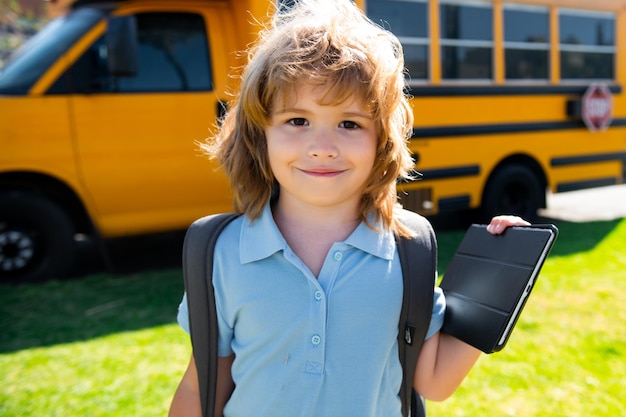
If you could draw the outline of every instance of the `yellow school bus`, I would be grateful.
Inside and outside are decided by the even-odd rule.
[[[622,183],[626,156],[626,97],[623,90],[626,79],[626,2],[622,0],[495,0],[491,1],[457,0],[364,0],[364,7],[371,18],[394,32],[403,43],[415,113],[415,128],[411,145],[422,180],[402,186],[404,205],[426,214],[480,208],[485,218],[497,213],[512,212],[532,219],[539,208],[545,206],[547,189],[558,192]]]
[[[240,52],[252,41],[271,7],[271,0],[93,0],[53,3],[69,7],[15,53],[0,73],[0,280],[22,281],[65,276],[76,254],[74,237],[80,233],[100,239],[180,229],[204,214],[231,210],[231,191],[226,179],[209,160],[200,156],[196,142],[207,137],[237,86],[235,74],[244,62]],[[415,117],[414,137],[410,143],[422,180],[399,185],[404,206],[428,215],[449,211],[482,209],[483,213],[512,212],[531,218],[545,202],[546,189],[557,192],[622,182],[626,149],[626,100],[622,89],[626,76],[626,0],[483,1],[479,0],[359,0],[359,4],[373,20],[395,33],[403,44]]]

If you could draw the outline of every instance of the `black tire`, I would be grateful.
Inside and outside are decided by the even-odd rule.
[[[8,192],[0,194],[0,282],[22,283],[40,281],[56,278],[65,278],[70,272],[74,262],[76,251],[74,225],[66,213],[55,203],[32,193],[16,192]]]
[[[541,181],[531,169],[523,165],[515,164],[502,166],[493,173],[486,186],[483,195],[481,211],[482,215],[482,221],[487,222],[495,215],[504,214],[517,215],[531,222],[538,218],[538,210],[544,206],[546,190]]]

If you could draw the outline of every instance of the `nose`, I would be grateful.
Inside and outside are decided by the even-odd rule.
[[[320,131],[312,132],[308,150],[308,155],[313,158],[334,158],[338,156],[339,150],[332,132],[327,129],[320,129]]]

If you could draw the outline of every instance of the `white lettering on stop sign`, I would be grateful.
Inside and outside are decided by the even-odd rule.
[[[605,84],[598,83],[594,83],[589,86],[582,99],[582,119],[590,131],[601,131],[607,129],[611,122],[613,115],[613,99],[610,90]]]
[[[601,118],[605,116],[610,110],[610,103],[606,99],[598,98],[593,98],[589,100],[588,107],[588,111],[589,117],[594,118]]]

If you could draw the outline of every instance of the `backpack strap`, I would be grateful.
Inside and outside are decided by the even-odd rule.
[[[413,389],[413,380],[418,357],[429,327],[432,313],[435,278],[437,259],[437,246],[434,232],[430,223],[423,217],[407,210],[403,210],[399,213],[399,220],[417,235],[410,239],[396,238],[399,257],[401,262],[404,288],[402,307],[399,324],[399,333],[398,337],[399,355],[403,370],[403,380],[400,393],[402,404],[402,415],[409,417],[422,417],[426,415],[423,399]]]
[[[217,379],[217,318],[212,280],[214,247],[221,232],[228,224],[238,216],[235,212],[208,216],[195,221],[187,230],[184,241],[182,266],[189,313],[190,332],[193,352],[197,370],[200,392],[200,396],[203,416],[208,417],[214,414]]]

